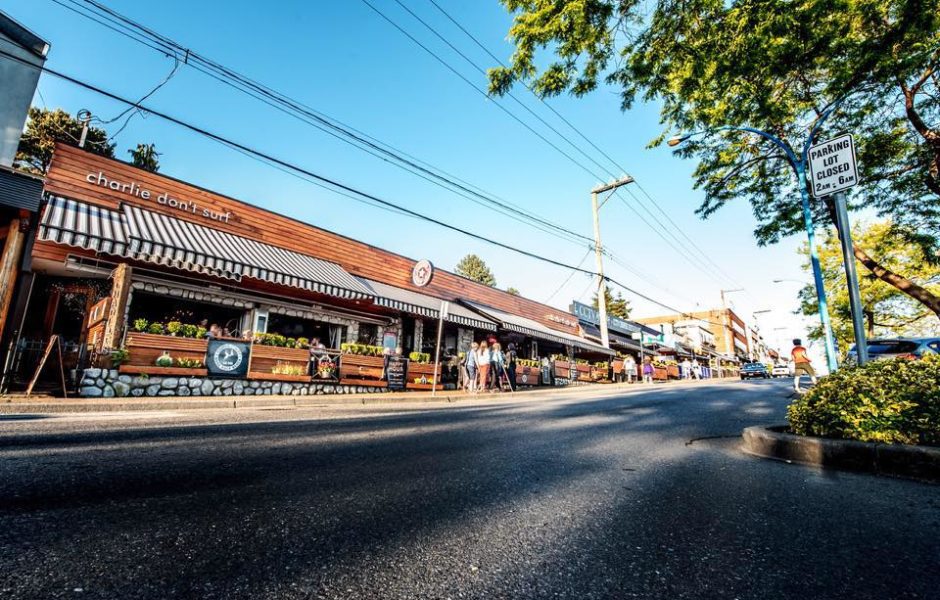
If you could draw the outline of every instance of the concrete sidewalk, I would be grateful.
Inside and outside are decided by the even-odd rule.
[[[67,398],[10,396],[0,398],[0,414],[26,414],[142,411],[278,407],[304,407],[330,405],[369,405],[417,403],[450,403],[483,400],[548,399],[590,393],[597,395],[615,394],[633,390],[701,385],[731,381],[726,378],[696,381],[677,381],[652,384],[592,384],[554,388],[543,387],[517,391],[512,394],[508,392],[473,394],[453,390],[440,392],[432,396],[430,392],[310,395],[305,396],[283,395],[259,396],[203,396],[148,398]]]

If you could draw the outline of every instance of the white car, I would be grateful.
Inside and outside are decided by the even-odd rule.
[[[786,364],[775,364],[772,369],[771,375],[775,378],[780,377],[787,377],[791,376],[790,367]]]

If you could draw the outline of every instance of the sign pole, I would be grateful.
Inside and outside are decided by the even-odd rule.
[[[439,313],[439,318],[436,343],[435,352],[435,361],[434,378],[432,384],[432,397],[435,396],[437,386],[440,379],[439,374],[440,345],[441,345],[443,321],[449,309],[449,303],[446,301],[442,301]]]
[[[859,365],[867,361],[867,344],[865,340],[853,245],[844,192],[858,183],[859,177],[853,137],[849,134],[844,134],[826,141],[810,146],[807,150],[813,195],[817,198],[833,195],[836,212],[836,225],[842,247]],[[818,270],[818,258],[815,254],[811,239],[811,251],[817,288],[821,288],[822,284],[821,276]],[[831,328],[825,323],[826,329],[827,356],[831,352],[830,343],[833,347]],[[806,172],[802,171],[803,188],[806,188]],[[820,304],[821,317],[824,306]]]
[[[862,307],[859,288],[851,229],[844,192],[838,192],[834,197],[839,235],[842,249],[852,317],[858,365],[862,365],[868,362],[867,342],[865,335]]]

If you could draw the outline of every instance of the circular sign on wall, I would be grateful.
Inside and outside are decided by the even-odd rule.
[[[433,276],[433,266],[429,260],[424,259],[417,262],[413,267],[412,278],[413,284],[419,287],[423,287],[429,284]]]
[[[213,357],[215,363],[219,370],[226,372],[232,372],[237,370],[242,364],[244,357],[241,349],[238,345],[230,343],[226,343],[218,346],[215,350]]]

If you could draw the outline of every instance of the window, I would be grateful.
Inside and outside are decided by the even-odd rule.
[[[378,338],[378,326],[374,324],[365,324],[363,323],[359,325],[357,343],[371,345],[379,345],[380,340]]]

